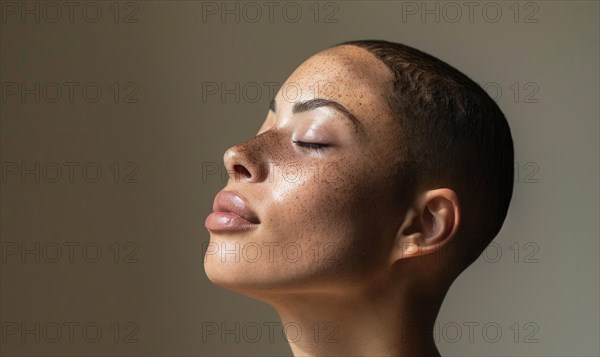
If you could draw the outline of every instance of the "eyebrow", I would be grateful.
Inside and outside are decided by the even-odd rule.
[[[321,107],[329,106],[344,114],[346,119],[350,120],[354,126],[357,132],[358,131],[364,132],[364,127],[354,114],[352,113],[341,104],[338,102],[332,100],[321,98],[315,98],[310,100],[295,102],[292,109],[292,113],[298,113],[312,110]],[[276,112],[276,103],[275,99],[272,99],[269,105],[269,109],[274,112]]]

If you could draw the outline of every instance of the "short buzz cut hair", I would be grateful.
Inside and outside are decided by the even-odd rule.
[[[386,95],[391,111],[401,124],[401,135],[399,139],[402,155],[398,169],[399,186],[406,194],[421,188],[434,188],[447,187],[455,190],[461,203],[462,211],[462,222],[456,237],[454,253],[460,256],[457,274],[475,261],[499,232],[505,220],[513,191],[514,169],[514,152],[511,132],[505,116],[494,100],[475,82],[452,66],[433,56],[403,44],[379,40],[360,40],[344,42],[334,46],[351,45],[365,49],[384,63],[393,73],[393,90]]]

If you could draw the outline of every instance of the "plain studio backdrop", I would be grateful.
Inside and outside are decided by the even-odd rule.
[[[266,116],[270,98],[294,68],[315,52],[340,42],[357,39],[381,39],[408,44],[443,59],[481,84],[498,102],[510,124],[515,144],[515,185],[512,203],[503,229],[481,258],[456,280],[444,302],[433,334],[443,356],[599,356],[599,3],[595,1],[467,2],[378,1],[296,2],[104,1],[86,2],[1,1],[1,150],[2,172],[1,209],[1,354],[8,356],[103,355],[170,356],[291,355],[282,330],[294,337],[294,326],[281,326],[277,315],[269,306],[210,284],[203,271],[203,256],[209,235],[203,224],[216,193],[226,184],[220,166],[225,149],[253,137]]]

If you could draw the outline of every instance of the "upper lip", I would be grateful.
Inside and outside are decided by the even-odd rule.
[[[241,196],[237,193],[232,191],[219,191],[215,197],[213,205],[213,212],[230,212],[236,214],[252,223],[258,224],[260,222],[256,214],[250,207],[247,201]]]

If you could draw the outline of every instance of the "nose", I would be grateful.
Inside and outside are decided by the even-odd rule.
[[[260,150],[257,146],[256,143],[258,137],[246,142],[230,147],[224,154],[224,162],[229,178],[237,182],[255,183],[264,181],[270,172],[268,163],[263,161],[264,160]]]

